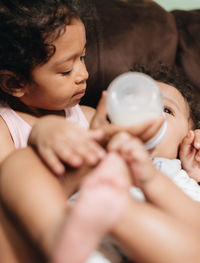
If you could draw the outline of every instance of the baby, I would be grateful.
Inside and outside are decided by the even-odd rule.
[[[198,184],[200,175],[199,167],[199,151],[200,147],[199,142],[199,130],[193,130],[199,128],[200,108],[192,86],[176,71],[171,71],[165,67],[161,67],[158,71],[146,71],[149,75],[155,79],[160,88],[163,98],[163,110],[168,124],[168,128],[165,136],[159,144],[148,153],[157,169],[170,177],[172,181],[194,200],[200,201],[200,188]],[[130,139],[130,134],[124,133],[119,134],[115,136],[108,145],[109,151],[119,151],[119,153],[126,152],[125,158],[128,159],[134,149],[134,145],[127,143]],[[101,249],[107,258],[106,260],[101,254],[95,254],[94,258],[90,258],[89,262],[96,262],[97,258],[103,260],[100,262],[107,262],[108,258],[110,262],[122,262],[121,252],[118,247],[113,260],[113,247],[117,248],[115,243],[112,247],[109,239],[109,242],[103,242]],[[144,195],[141,189],[134,186],[131,189],[131,194],[136,198],[140,200],[145,200],[146,194]],[[164,199],[170,194],[168,191],[166,186],[166,193],[159,190],[159,184],[157,184],[158,188],[154,188],[156,199]],[[135,178],[134,184],[139,187],[140,186]],[[118,261],[116,261],[116,253],[119,256]],[[137,166],[134,169],[137,175]],[[138,153],[133,153],[137,155]]]

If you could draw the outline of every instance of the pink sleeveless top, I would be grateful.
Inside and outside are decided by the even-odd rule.
[[[25,121],[13,110],[8,106],[0,106],[0,116],[2,117],[6,124],[9,130],[15,146],[17,148],[21,148],[26,147],[28,138],[29,135],[32,127]],[[77,105],[73,107],[65,110],[66,115],[66,119],[76,124],[85,129],[89,129],[89,124],[79,105]]]

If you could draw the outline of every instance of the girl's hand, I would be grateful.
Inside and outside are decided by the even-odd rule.
[[[189,131],[188,135],[184,138],[180,146],[179,157],[181,161],[183,169],[187,172],[189,176],[198,182],[200,182],[200,130],[196,130],[194,131]]]
[[[103,148],[96,142],[102,136],[101,131],[97,130],[91,131],[86,131],[82,129],[76,125],[68,121],[62,117],[54,116],[47,116],[40,119],[33,127],[29,137],[28,144],[34,146],[42,158],[52,170],[55,173],[59,175],[63,174],[65,171],[65,164],[75,168],[80,166],[85,163],[91,166],[96,165],[99,160],[104,156],[105,152]]]
[[[107,120],[106,101],[106,92],[104,91],[97,107],[96,112],[91,122],[91,129],[101,129],[104,133],[104,135],[101,142],[103,144],[107,144],[109,140],[110,140],[112,136],[119,132],[126,132],[138,137],[144,142],[148,141],[151,138],[158,132],[162,125],[164,121],[164,117],[163,116],[157,117],[159,118],[149,120],[144,123],[132,126],[124,126],[116,125],[111,123]]]

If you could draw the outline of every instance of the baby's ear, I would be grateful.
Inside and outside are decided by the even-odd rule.
[[[19,79],[16,74],[10,71],[6,70],[0,70],[0,86],[2,91],[6,93],[15,97],[22,97],[24,94],[25,90],[25,86],[23,82]]]

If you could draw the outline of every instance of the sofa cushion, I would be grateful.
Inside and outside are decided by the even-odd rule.
[[[175,18],[178,31],[178,39],[179,39],[177,48],[176,59],[176,64],[182,68],[186,75],[189,79],[196,87],[200,92],[200,10],[186,11],[177,10],[172,12]]]
[[[172,65],[175,63],[177,43],[177,30],[173,14],[166,11],[153,1],[147,0],[91,0],[93,5],[92,16],[87,22],[89,30],[88,37],[88,43],[86,64],[90,75],[88,82],[88,86],[86,95],[82,102],[83,104],[87,104],[95,107],[99,99],[102,92],[116,76],[131,69],[135,63],[141,63],[150,65],[153,63],[162,62],[167,65]]]

